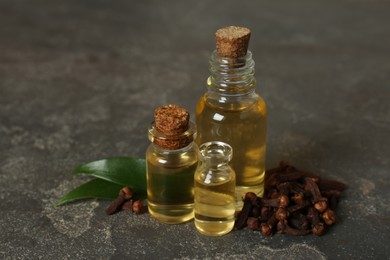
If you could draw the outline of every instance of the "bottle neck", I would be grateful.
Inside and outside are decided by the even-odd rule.
[[[153,149],[159,153],[160,154],[182,154],[188,152],[193,149],[194,149],[194,142],[192,142],[187,145],[187,146],[177,149],[174,150],[162,148],[158,145],[154,143],[152,143]]]
[[[199,160],[202,165],[202,169],[217,169],[223,167],[228,166],[228,164],[232,158],[233,151],[231,146],[223,142],[216,141],[213,141],[202,144],[199,148]]]
[[[196,127],[193,122],[189,122],[189,128],[184,132],[179,134],[173,135],[167,135],[159,131],[156,126],[154,121],[148,128],[148,137],[155,147],[161,150],[171,150],[169,151],[176,150],[181,152],[181,149],[189,149],[193,146],[190,146],[196,137]]]
[[[249,50],[245,56],[234,59],[219,56],[217,52],[214,50],[209,61],[210,67],[209,66],[210,76],[207,81],[209,92],[215,92],[221,95],[233,96],[240,95],[244,95],[253,93],[255,89],[256,81],[254,76],[255,72],[255,63],[252,58],[252,54]]]

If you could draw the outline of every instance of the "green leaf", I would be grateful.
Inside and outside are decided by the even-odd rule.
[[[81,185],[70,192],[56,202],[55,205],[56,207],[65,203],[77,200],[91,198],[104,199],[111,200],[115,199],[118,195],[119,191],[124,185],[119,185],[111,182],[100,179],[94,179],[90,181]]]
[[[127,186],[131,187],[136,196],[142,198],[146,198],[146,163],[144,159],[141,159],[129,157],[112,157],[109,158],[84,164],[77,167],[73,172],[75,174],[85,174],[117,184],[122,186]]]

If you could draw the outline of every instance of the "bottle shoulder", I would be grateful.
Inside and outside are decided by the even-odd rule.
[[[184,167],[190,165],[196,164],[198,160],[198,149],[196,143],[192,142],[189,146],[178,150],[162,150],[158,148],[155,144],[151,143],[147,149],[146,154],[146,158],[147,162],[157,166],[164,167],[175,168]]]
[[[230,96],[216,95],[213,93],[207,92],[202,95],[197,104],[196,111],[196,115],[198,116],[207,111],[215,111],[219,113],[235,113],[233,112],[242,113],[247,113],[256,114],[263,117],[267,115],[267,107],[265,102],[263,98],[258,94],[254,92],[249,95],[235,96]]]
[[[212,169],[201,167],[198,166],[198,169],[195,174],[195,178],[198,182],[210,185],[219,185],[222,183],[234,181],[236,179],[236,175],[234,171],[230,166],[218,168],[219,169]]]

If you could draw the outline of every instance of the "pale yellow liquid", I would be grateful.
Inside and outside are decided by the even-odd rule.
[[[191,220],[194,216],[194,175],[197,165],[197,157],[194,152],[169,155],[162,155],[154,152],[150,147],[147,152],[147,181],[148,207],[149,213],[156,219],[161,222],[169,224],[177,224]]]
[[[200,233],[211,236],[220,236],[226,234],[232,230],[234,226],[235,202],[235,196],[234,192],[235,188],[235,179],[233,174],[233,178],[224,180],[218,183],[206,184],[196,174],[195,183],[195,226]]]
[[[242,199],[245,195],[245,193],[250,191],[255,193],[259,196],[263,196],[264,188],[265,158],[266,128],[266,116],[267,114],[265,102],[259,97],[245,99],[239,102],[225,104],[213,101],[209,102],[204,95],[198,103],[196,111],[197,137],[197,143],[200,144],[210,141],[222,141],[227,143],[233,147],[233,158],[230,164],[235,171],[237,180],[236,193],[236,209],[239,210],[242,206]]]

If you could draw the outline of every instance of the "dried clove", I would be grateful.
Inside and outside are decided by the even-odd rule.
[[[285,226],[284,232],[287,234],[295,235],[300,236],[306,235],[310,233],[310,230],[301,229],[297,229],[290,227],[287,223]]]
[[[312,207],[308,209],[308,212],[307,216],[311,222],[312,228],[312,233],[315,235],[320,236],[324,234],[325,230],[324,223],[320,222],[319,214],[316,209],[315,209]]]
[[[112,202],[106,210],[106,214],[109,215],[111,215],[115,213],[121,209],[123,203],[127,200],[131,199],[133,194],[131,189],[128,187],[123,187],[119,192],[118,197],[113,201]]]
[[[261,215],[261,208],[257,206],[254,206],[252,209],[252,216],[256,218],[259,218]]]
[[[257,199],[257,195],[251,192],[247,192],[244,199],[244,204],[242,210],[238,213],[236,222],[235,223],[235,228],[237,229],[241,229],[245,227],[247,223],[247,220],[252,210],[253,204]]]
[[[289,213],[285,208],[281,207],[276,211],[275,215],[278,220],[286,220],[288,218],[289,214]]]
[[[322,191],[321,194],[326,197],[328,198],[328,207],[333,210],[335,209],[338,203],[339,199],[341,195],[341,192],[337,190],[330,190],[328,191]]]
[[[279,198],[280,194],[279,196],[279,193],[277,189],[270,189],[269,193],[268,191],[269,195],[269,196],[266,198],[271,199]]]
[[[311,205],[312,205],[309,201],[305,200],[307,201],[303,201],[302,204],[296,204],[287,208],[288,212],[292,213],[300,211],[306,208]]]
[[[115,213],[120,209],[122,205],[125,201],[124,197],[120,196],[113,201],[112,202],[106,210],[106,214],[109,215],[111,215]]]
[[[278,233],[283,234],[283,233],[293,235],[301,236],[306,235],[310,233],[310,230],[300,229],[296,229],[289,226],[287,220],[280,220],[277,225],[277,227]]]
[[[119,192],[118,197],[113,201],[111,203],[107,209],[106,208],[106,213],[107,215],[111,215],[121,210],[134,212],[135,213],[141,213],[144,211],[143,202],[139,200],[133,202],[132,197],[133,199],[133,191],[128,187],[123,187]]]
[[[303,192],[299,192],[295,194],[291,197],[291,200],[295,203],[299,205],[303,205],[305,203],[304,196]]]
[[[276,227],[277,231],[279,234],[283,234],[285,232],[287,224],[287,220],[283,219],[282,220],[278,220],[280,221],[278,222]]]
[[[311,178],[305,178],[305,182],[306,184],[305,189],[312,194],[312,201],[316,210],[320,211],[318,212],[323,212],[327,209],[328,205],[327,198],[323,197],[322,196],[320,191],[315,181]]]
[[[298,229],[308,230],[310,228],[310,224],[306,216],[301,213],[294,213],[296,214],[292,214],[290,218],[288,220],[289,223],[293,228]]]
[[[124,202],[121,207],[122,210],[127,211],[133,211],[133,201],[131,200]]]
[[[347,186],[339,182],[320,178],[316,175],[310,172],[302,171],[292,166],[285,162],[281,162],[280,166],[266,171],[264,198],[257,198],[255,194],[249,192],[244,199],[244,206],[242,210],[239,214],[235,224],[238,229],[248,226],[250,230],[260,230],[265,237],[271,235],[275,230],[279,233],[298,235],[305,235],[311,233],[315,235],[320,236],[325,233],[325,229],[335,223],[336,219],[335,209],[342,192]]]
[[[336,215],[334,211],[330,209],[328,209],[322,214],[322,218],[325,223],[330,226],[331,225],[336,222]]]
[[[247,225],[250,230],[258,230],[260,225],[259,219],[255,217],[249,217],[247,221]]]
[[[256,203],[256,202],[258,198],[256,194],[252,192],[247,192],[249,193],[246,193],[244,200],[249,201],[252,203]]]
[[[262,205],[270,207],[278,208],[280,204],[279,205],[279,200],[280,200],[278,196],[277,198],[269,199],[261,199],[262,203]]]
[[[123,197],[124,195],[125,200],[130,200],[133,196],[133,191],[128,187],[126,186],[122,188],[120,192],[123,192]]]
[[[272,231],[274,227],[278,221],[276,218],[275,214],[273,214],[267,221],[266,223],[262,223],[261,226],[261,231],[263,236],[268,236],[272,235]]]
[[[139,214],[143,212],[144,210],[143,202],[141,200],[138,200],[134,201],[134,202],[132,206],[132,211],[137,214]]]
[[[285,208],[289,206],[290,202],[290,201],[287,195],[281,195],[279,198],[279,203],[280,207],[281,207]]]
[[[259,220],[262,222],[266,222],[269,219],[270,215],[271,212],[269,207],[262,207],[261,210],[260,216]]]

